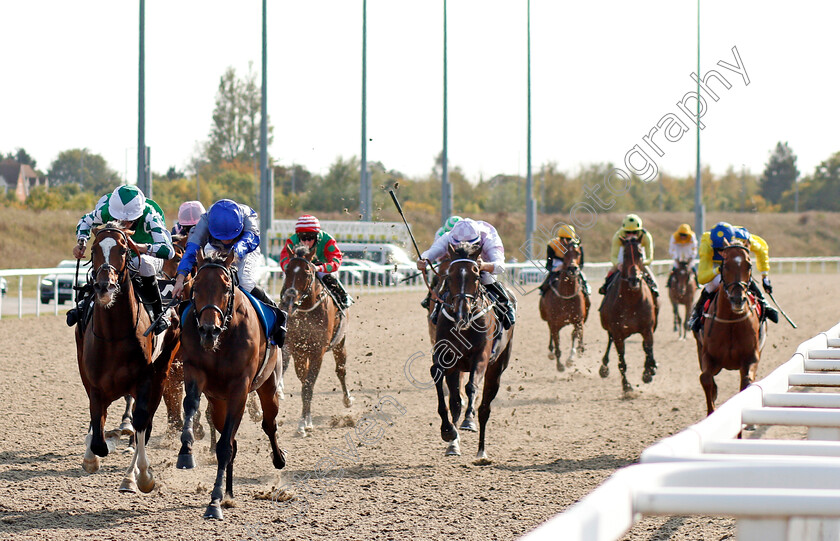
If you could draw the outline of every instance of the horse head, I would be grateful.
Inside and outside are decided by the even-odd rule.
[[[749,249],[741,245],[734,244],[722,248],[720,252],[723,258],[720,265],[721,287],[723,291],[727,296],[733,311],[737,314],[743,313],[747,309],[748,292],[751,279],[751,262],[749,254]]]
[[[563,256],[563,272],[571,278],[575,278],[580,270],[581,252],[580,247],[578,242],[571,242],[566,246],[566,250]]]
[[[233,273],[231,266],[236,254],[232,251],[225,255],[215,255],[205,258],[201,249],[197,253],[196,266],[197,270],[193,280],[191,299],[193,306],[193,311],[201,345],[206,351],[218,350],[220,336],[227,328],[232,318],[235,298],[235,289]]]
[[[687,289],[688,284],[691,279],[691,272],[687,261],[679,261],[677,267],[674,272],[674,282],[676,285],[676,293],[680,296],[684,295]]]
[[[642,270],[641,272],[642,250],[639,237],[628,237],[622,240],[623,254],[621,265],[621,278],[627,282],[631,289],[638,289],[641,284]]]
[[[480,269],[478,261],[481,251],[479,243],[464,243],[449,245],[448,252],[450,263],[447,271],[449,292],[451,301],[455,314],[456,323],[462,323],[472,311],[475,304],[479,289],[479,283]]]
[[[311,261],[315,254],[314,245],[312,249],[303,244],[298,244],[291,249],[292,255],[285,269],[285,273],[281,296],[281,303],[286,310],[287,314],[291,315],[295,307],[299,305],[301,301],[310,295],[315,279],[315,268]]]
[[[91,250],[92,267],[95,294],[97,303],[104,308],[110,308],[114,303],[127,276],[129,257],[129,250],[139,254],[139,249],[130,238],[134,231],[125,230],[116,222],[111,222],[93,230],[95,237]]]

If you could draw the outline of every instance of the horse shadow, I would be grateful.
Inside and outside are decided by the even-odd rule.
[[[97,511],[79,513],[72,509],[54,510],[41,509],[32,511],[18,512],[0,511],[0,520],[3,532],[13,534],[23,534],[32,530],[43,530],[48,527],[51,531],[62,530],[85,530],[92,531],[117,528],[148,513],[141,509],[104,509]]]
[[[596,470],[616,470],[637,462],[628,458],[618,457],[611,454],[604,454],[597,456],[591,457],[584,459],[573,459],[559,458],[550,462],[544,463],[537,463],[524,465],[504,464],[493,464],[491,467],[502,470],[513,472],[531,472],[529,471],[556,473],[560,474],[579,471]]]

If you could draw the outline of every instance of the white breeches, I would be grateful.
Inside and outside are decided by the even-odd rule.
[[[552,266],[552,272],[556,272],[562,270],[563,266],[563,261],[561,260],[554,260]]]
[[[496,282],[494,275],[490,273],[485,271],[481,271],[480,274],[480,280],[481,284],[486,285]]]
[[[142,254],[139,258],[135,255],[131,260],[130,264],[132,268],[136,268],[138,273],[142,277],[147,277],[156,276],[162,269],[164,260],[147,254]]]
[[[714,279],[707,283],[704,288],[707,293],[711,293],[715,291],[719,287],[721,280],[720,274],[716,274]]]
[[[257,284],[255,274],[256,270],[260,264],[262,259],[259,247],[247,254],[240,261],[238,258],[234,264],[237,270],[237,274],[239,282],[239,287],[245,291],[250,293]],[[217,251],[211,244],[206,244],[204,250],[205,254],[213,253]]]

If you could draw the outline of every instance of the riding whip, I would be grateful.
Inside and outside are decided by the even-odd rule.
[[[781,308],[773,296],[771,292],[767,292],[768,295],[771,299],[778,309],[779,311],[792,327],[796,330],[797,326],[786,314]]]
[[[420,251],[409,225],[408,224],[400,204],[396,196],[395,192],[391,189],[389,193],[406,227],[419,259],[423,259]],[[433,290],[428,281],[428,278],[425,272],[421,272],[427,287],[435,299],[438,300],[437,293]],[[429,265],[436,274],[438,274],[433,262],[429,261]]]
[[[155,327],[158,321],[162,319],[165,316],[169,309],[176,305],[179,301],[178,302],[178,298],[173,296],[172,300],[166,305],[159,316],[153,320],[150,326],[143,332],[143,337],[147,337],[152,331]]]

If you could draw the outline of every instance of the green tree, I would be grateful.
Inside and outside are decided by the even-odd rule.
[[[322,178],[313,179],[312,187],[308,192],[303,208],[313,209],[319,211],[341,211],[354,212],[359,208],[360,164],[356,157],[345,159],[340,155],[331,166],[327,175]]]
[[[3,156],[0,153],[0,159],[9,160],[14,160],[20,163],[25,165],[29,165],[33,170],[36,169],[36,160],[29,155],[23,148],[18,148],[14,153],[10,152]]]
[[[110,167],[102,156],[84,149],[72,149],[61,152],[51,165],[48,174],[51,185],[61,185],[71,183],[78,183],[83,190],[96,193],[100,195],[113,190],[120,182],[119,174]]]
[[[821,210],[840,211],[840,162],[840,152],[837,152],[817,166],[813,174],[803,180],[800,186],[800,209],[805,210]],[[786,205],[791,204],[793,197],[792,192],[785,193]]]
[[[796,166],[797,157],[786,143],[778,142],[771,155],[761,179],[761,189],[760,193],[764,199],[775,205],[781,201],[782,194],[793,187],[800,174]]]

